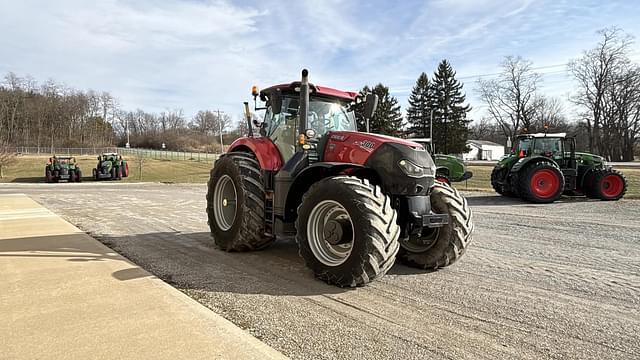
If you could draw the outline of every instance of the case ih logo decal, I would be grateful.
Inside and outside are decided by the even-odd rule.
[[[358,141],[354,142],[354,144],[369,152],[372,151],[375,147],[375,143],[371,141],[367,140],[362,140],[364,141]]]
[[[344,141],[346,138],[346,136],[342,135],[331,135],[331,139],[333,140],[340,141]]]

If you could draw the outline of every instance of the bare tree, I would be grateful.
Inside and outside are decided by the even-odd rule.
[[[543,96],[539,96],[536,100],[536,104],[533,122],[529,127],[529,131],[534,132],[544,131],[547,126],[550,131],[566,131],[568,127],[568,122],[564,113],[564,107],[560,99],[553,97],[551,98]]]
[[[16,156],[15,147],[10,147],[7,141],[3,141],[5,142],[0,142],[0,179],[4,178],[4,170],[6,166],[10,164],[15,157]]]
[[[521,128],[530,128],[539,104],[539,99],[536,95],[537,88],[541,76],[533,71],[531,62],[520,57],[507,56],[501,64],[502,71],[497,78],[478,81],[480,98],[488,105],[488,113],[500,126],[505,136],[514,137]]]
[[[623,97],[620,93],[635,85],[635,77],[629,57],[633,40],[631,36],[616,27],[600,30],[601,39],[595,48],[585,51],[581,57],[570,62],[568,67],[578,84],[578,90],[572,100],[584,109],[582,117],[586,125],[589,137],[589,151],[598,152],[606,156],[611,155],[611,126],[616,127],[610,122],[617,122],[621,118],[615,119],[616,111],[620,117],[630,115],[634,101],[625,101],[616,104],[615,102]],[[629,138],[625,141],[636,141]],[[619,109],[622,105],[626,109]]]

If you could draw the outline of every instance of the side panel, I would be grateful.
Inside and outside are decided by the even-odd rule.
[[[345,131],[330,132],[324,151],[323,161],[328,162],[334,162],[360,164],[364,164],[372,153],[384,143],[394,143],[404,145],[413,148],[423,148],[420,144],[406,140],[377,134]]]
[[[243,148],[247,148],[255,154],[262,169],[269,171],[278,171],[282,166],[282,158],[277,148],[269,138],[265,137],[252,138],[244,137],[245,138],[240,138],[233,142],[227,151],[237,151]]]
[[[437,154],[433,156],[435,163],[437,167],[443,167],[449,170],[449,178],[454,179],[460,178],[464,175],[465,171],[465,167],[463,163],[458,159],[451,156]]]

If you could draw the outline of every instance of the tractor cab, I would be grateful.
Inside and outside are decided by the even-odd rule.
[[[567,137],[566,133],[556,133],[552,134],[542,133],[534,134],[522,134],[517,137],[512,154],[517,154],[517,158],[523,158],[537,156],[545,157],[553,160],[558,164],[561,169],[573,169],[577,170],[577,165],[575,151],[575,138],[571,137]]]
[[[263,122],[257,125],[261,128],[261,134],[271,139],[278,148],[284,164],[290,160],[297,151],[307,142],[308,147],[314,147],[319,151],[318,145],[330,131],[356,131],[356,122],[353,107],[357,94],[352,92],[345,92],[325,87],[315,86],[309,83],[309,100],[306,108],[307,116],[301,117],[300,82],[273,86],[260,91],[259,97],[266,105],[256,110],[265,110]]]

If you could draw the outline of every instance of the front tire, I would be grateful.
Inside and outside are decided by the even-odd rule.
[[[433,270],[451,265],[461,257],[472,240],[473,224],[471,211],[465,198],[459,194],[457,190],[447,185],[435,183],[430,196],[432,210],[437,214],[449,214],[449,223],[439,228],[432,228],[432,232],[426,236],[428,241],[424,239],[409,239],[400,241],[401,248],[398,254],[398,259],[402,262],[413,267]]]
[[[383,193],[380,187],[370,184],[368,180],[345,176],[338,176],[323,179],[312,185],[303,197],[296,222],[296,240],[299,246],[301,256],[317,278],[340,287],[351,287],[362,286],[384,275],[393,266],[399,247],[397,240],[401,229],[396,223],[397,212],[391,208],[391,199]]]
[[[212,170],[208,184],[207,205],[208,222],[215,244],[223,250],[228,251],[249,251],[262,249],[270,245],[276,238],[265,235],[265,195],[262,177],[259,164],[253,154],[233,152],[217,160]]]

